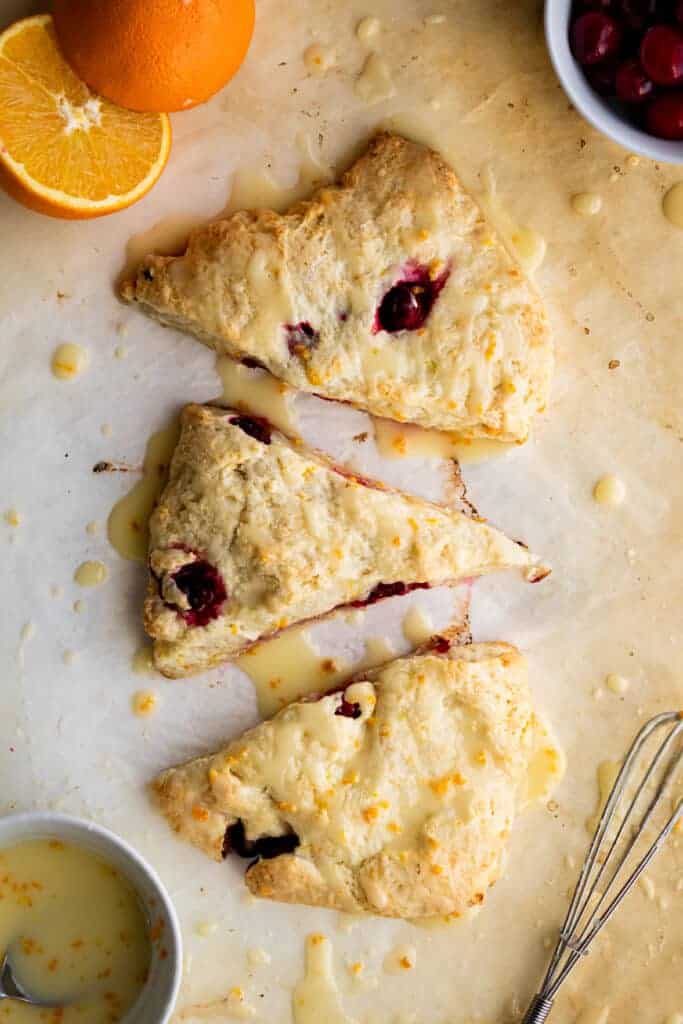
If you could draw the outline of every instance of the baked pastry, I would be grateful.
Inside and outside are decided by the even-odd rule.
[[[174,830],[219,862],[231,851],[255,860],[246,870],[246,884],[253,894],[278,900],[405,918],[460,913],[483,902],[488,888],[501,876],[505,848],[516,813],[526,803],[529,772],[537,747],[537,721],[531,707],[526,661],[516,649],[501,642],[451,646],[448,634],[434,638],[417,654],[389,662],[334,693],[315,700],[292,704],[230,743],[224,750],[163,772],[152,786],[159,804]],[[544,734],[545,760],[554,762],[554,780],[561,774],[561,755]]]
[[[145,608],[145,627],[154,640],[155,665],[167,676],[181,676],[215,665],[289,625],[325,615],[342,605],[360,606],[419,587],[452,583],[499,568],[520,567],[534,580],[547,573],[525,548],[484,523],[457,511],[385,488],[381,483],[360,478],[272,429],[268,423],[225,408],[191,405],[183,411],[180,439],[171,463],[170,479],[150,520],[150,583]]]
[[[397,135],[381,133],[342,179],[339,187],[324,187],[311,201],[296,204],[284,216],[268,210],[243,211],[194,232],[183,257],[147,256],[134,278],[123,283],[122,296],[161,321],[191,333],[220,353],[259,364],[296,388],[353,404],[374,414],[471,437],[487,436],[513,442],[525,441],[533,415],[547,404],[553,358],[549,327],[540,299],[452,170],[437,153]]]

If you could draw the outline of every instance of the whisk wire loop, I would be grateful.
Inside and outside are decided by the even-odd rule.
[[[683,800],[679,801],[656,837],[623,881],[621,877],[655,812],[660,806],[683,762],[683,712],[666,712],[654,717],[641,728],[629,748],[605,803],[570,901],[569,907],[540,989],[524,1019],[524,1024],[543,1024],[549,1013],[558,990],[578,961],[589,953],[592,942],[636,883],[679,822],[683,822]],[[666,734],[638,780],[644,748],[655,732],[666,729]],[[635,777],[636,784],[633,796],[629,796],[629,788]],[[643,810],[641,804],[644,793],[648,800]]]

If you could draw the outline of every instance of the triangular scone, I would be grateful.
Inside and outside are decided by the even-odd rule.
[[[358,679],[341,692],[289,706],[216,753],[164,772],[153,784],[160,806],[175,831],[218,861],[231,850],[248,858],[261,858],[247,869],[246,884],[254,894],[279,900],[399,917],[456,914],[483,902],[487,890],[501,875],[506,844],[517,811],[527,802],[529,770],[538,746],[537,721],[532,711],[525,658],[513,647],[497,642],[450,647],[448,637],[437,637],[420,653],[393,661]],[[556,782],[562,771],[562,755],[545,736],[543,751],[549,779]]]
[[[479,520],[359,478],[271,429],[267,423],[218,407],[190,405],[183,411],[181,436],[171,463],[170,479],[150,520],[150,585],[145,607],[145,628],[154,639],[155,664],[164,674],[175,677],[202,670],[234,656],[262,638],[295,623],[323,616],[343,605],[368,603],[415,587],[451,583],[500,568],[520,567],[533,579],[546,574],[526,549]]]
[[[463,437],[489,436],[508,441],[525,441],[533,415],[547,404],[553,359],[549,326],[539,298],[455,174],[438,154],[399,136],[383,132],[335,187],[324,188],[309,202],[299,203],[283,216],[267,210],[239,213],[194,232],[183,257],[147,257],[134,279],[123,284],[122,295],[162,321],[192,333],[219,353],[255,360],[278,377],[300,389],[348,402],[380,416],[454,432]]]

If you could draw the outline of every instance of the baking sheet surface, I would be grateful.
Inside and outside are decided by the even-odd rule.
[[[47,807],[94,818],[122,833],[152,860],[170,888],[182,919],[188,959],[178,1019],[192,1020],[191,1008],[242,986],[259,1019],[290,1022],[291,986],[301,977],[304,936],[320,929],[333,942],[335,970],[347,1012],[355,1021],[454,1024],[513,1021],[535,986],[588,837],[584,823],[596,807],[598,763],[617,758],[640,723],[658,711],[683,705],[680,617],[683,524],[683,378],[681,277],[683,234],[663,219],[661,197],[682,172],[632,158],[598,135],[571,110],[548,64],[537,0],[459,2],[351,3],[260,0],[254,45],[236,80],[207,106],[174,118],[175,143],[169,168],[152,194],[130,210],[100,222],[73,224],[39,218],[0,196],[2,233],[0,442],[3,508],[20,512],[18,528],[0,520],[4,597],[0,628],[4,684],[0,692],[1,810]],[[142,566],[122,560],[86,523],[105,522],[113,503],[130,488],[131,474],[92,474],[92,465],[103,459],[140,466],[147,438],[187,401],[209,400],[221,391],[212,355],[196,342],[152,323],[117,301],[113,288],[131,238],[179,215],[192,223],[224,209],[235,173],[270,174],[285,187],[296,181],[303,141],[321,165],[343,169],[377,126],[389,124],[439,147],[476,194],[494,177],[500,213],[544,237],[548,253],[535,275],[554,322],[558,361],[553,400],[529,444],[500,460],[462,468],[471,499],[493,523],[526,541],[552,564],[553,576],[536,588],[510,577],[482,580],[473,591],[474,638],[510,640],[528,653],[536,702],[550,716],[568,757],[568,773],[552,804],[523,815],[514,833],[507,872],[476,920],[434,930],[373,919],[340,928],[337,914],[245,900],[239,864],[214,865],[174,839],[148,803],[143,786],[158,769],[230,738],[257,719],[250,681],[232,667],[179,683],[133,675],[130,659],[142,640],[138,615],[145,583]],[[639,888],[573,977],[552,1018],[559,1024],[662,1024],[683,1011],[682,840],[679,836],[651,872],[653,887]],[[422,494],[448,496],[447,466],[427,461],[382,461],[352,437],[371,428],[368,418],[340,407],[303,402],[304,435],[341,457]],[[394,95],[368,104],[353,88],[370,50],[356,39],[355,26],[370,12],[382,22],[372,45],[389,68]],[[78,342],[90,351],[88,371],[73,381],[57,381],[50,373],[51,353],[63,341]],[[593,501],[592,486],[605,473],[615,473],[626,485],[625,503],[611,510]],[[82,592],[72,580],[75,567],[86,558],[102,559],[110,570],[106,585]],[[389,601],[358,632],[399,636],[403,605]],[[416,947],[416,967],[399,978],[382,973],[383,957],[400,941]],[[327,624],[316,640],[325,653],[358,654],[360,638]],[[309,74],[301,56],[312,41],[335,49],[333,65],[322,77]],[[144,686],[158,693],[159,709],[145,720],[130,713],[131,696]],[[591,219],[573,214],[569,197],[584,190],[601,195],[602,211]],[[352,985],[344,964],[362,959],[378,987]],[[435,618],[448,619],[450,595],[429,594]],[[607,673],[620,673],[631,685],[619,696],[603,686]],[[267,949],[271,966],[249,965],[246,949]],[[4,22],[26,12],[26,4],[7,1],[0,10]],[[230,1019],[218,1009],[202,1019]]]

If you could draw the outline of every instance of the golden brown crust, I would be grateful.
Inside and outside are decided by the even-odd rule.
[[[122,298],[136,302],[150,315],[192,333],[222,355],[259,360],[270,372],[298,388],[350,403],[381,416],[455,432],[464,437],[489,436],[511,441],[525,441],[533,415],[547,403],[553,359],[549,326],[539,298],[449,166],[437,153],[397,135],[381,132],[336,187],[322,188],[310,201],[296,204],[283,216],[267,210],[240,212],[193,233],[183,257],[147,257],[134,278],[122,284]],[[384,294],[419,268],[425,282],[446,281],[421,328],[392,334],[378,328],[376,315]],[[287,325],[310,325],[316,343],[288,344]]]
[[[478,905],[502,871],[505,847],[515,815],[526,799],[529,767],[535,752],[536,718],[531,709],[525,661],[516,649],[506,644],[475,644],[448,648],[443,635],[417,654],[398,659],[348,684],[343,692],[290,705],[217,753],[165,771],[155,783],[156,798],[174,830],[217,860],[237,823],[257,856],[258,842],[293,835],[299,845],[249,867],[245,881],[255,896],[401,918],[462,912]]]
[[[266,444],[242,430],[243,417],[233,410],[189,405],[183,412],[181,436],[172,461],[169,481],[150,520],[150,584],[144,612],[145,629],[155,640],[155,664],[164,674],[177,678],[236,656],[258,641],[293,624],[326,616],[340,606],[366,599],[379,584],[451,584],[468,577],[502,568],[517,567],[527,572],[535,571],[536,562],[526,549],[483,523],[452,509],[389,489],[380,483],[356,477],[317,452],[272,431]],[[188,591],[178,587],[179,574],[192,573],[196,564],[223,588],[224,599],[215,601],[206,615],[189,607]]]

